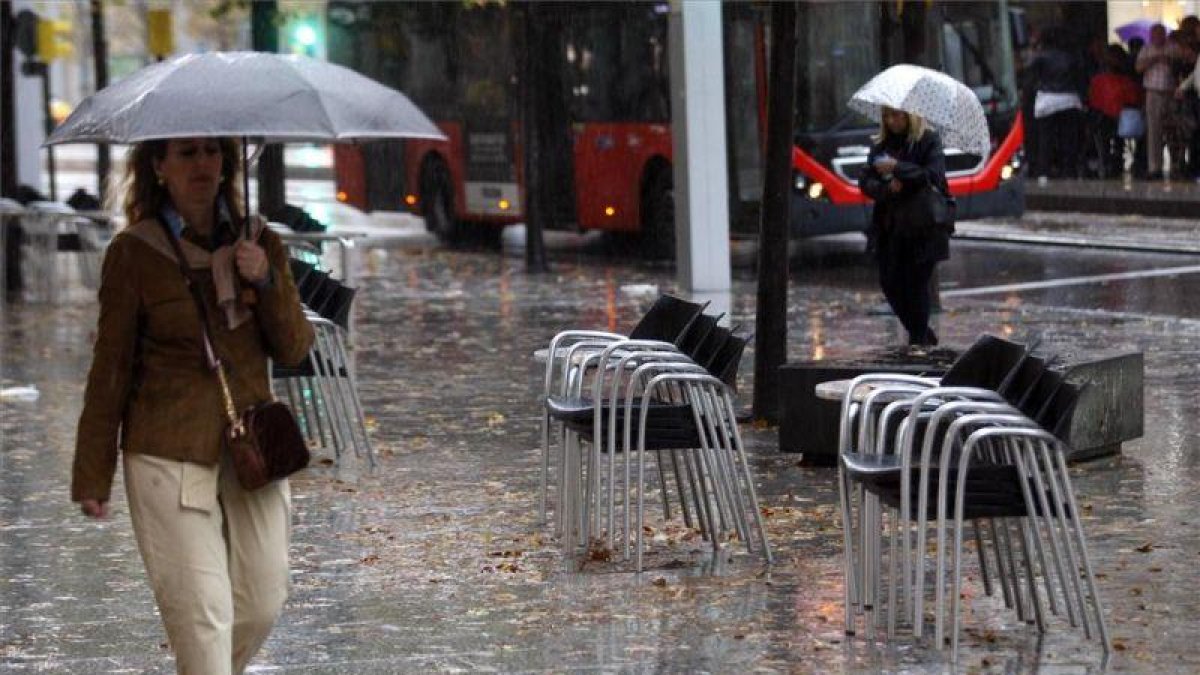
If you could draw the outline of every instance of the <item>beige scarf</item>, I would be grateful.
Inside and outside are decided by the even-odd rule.
[[[233,330],[252,317],[252,312],[243,301],[239,291],[241,286],[235,265],[235,246],[246,237],[243,232],[234,244],[224,245],[211,252],[182,238],[178,239],[189,268],[193,270],[210,269],[216,290],[218,305],[225,317],[228,329]],[[156,219],[147,219],[128,227],[126,231],[150,245],[155,250],[177,263],[177,255]],[[250,240],[257,241],[265,225],[261,218],[253,218]]]

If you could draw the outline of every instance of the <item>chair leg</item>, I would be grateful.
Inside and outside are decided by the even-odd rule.
[[[1045,631],[1045,620],[1039,594],[1038,593],[1032,555],[1033,554],[1029,524],[1022,518],[1018,522],[1019,536],[1018,543],[1021,550],[1027,582],[1026,588],[1033,613],[1032,622],[1028,618],[1026,623],[1034,623],[1038,628],[1040,633]]]
[[[971,522],[973,537],[976,547],[978,560],[981,572],[981,576],[985,591],[985,594],[989,597],[993,595],[993,588],[987,562],[987,558],[982,538],[979,527],[978,520],[972,520]]]
[[[542,453],[541,471],[539,485],[539,503],[538,512],[540,521],[545,525],[547,518],[547,510],[548,488],[550,465],[550,414],[544,411],[542,417],[541,433]]]
[[[1004,547],[1004,542],[997,527],[996,519],[988,519],[988,527],[990,531],[991,539],[996,556],[996,563],[997,577],[1003,596],[1005,607],[1010,608],[1014,607],[1011,591],[1011,586],[1008,579],[1008,571],[1005,564]]]
[[[888,575],[887,628],[887,637],[889,641],[895,639],[896,629],[896,616],[898,612],[897,603],[897,576],[899,545],[899,516],[898,511],[889,511],[888,516],[889,539],[888,552],[888,562],[889,568]]]
[[[1001,535],[1004,541],[1004,548],[1007,558],[1007,562],[1012,587],[1012,594],[1018,617],[1021,621],[1026,621],[1028,616],[1025,610],[1020,584],[1020,574],[1014,555],[1014,548],[1011,535],[1011,526],[1010,519],[1004,518],[1000,520]]]
[[[660,479],[661,498],[663,507],[664,519],[668,520],[672,519],[668,490],[667,474],[662,457],[661,452],[655,452],[655,457]]]
[[[1068,573],[1079,607],[1079,618],[1087,638],[1091,638],[1091,629],[1085,600],[1080,582],[1080,567],[1076,558],[1072,542],[1070,522],[1074,515],[1066,513],[1067,503],[1059,486],[1059,478],[1057,468],[1046,446],[1041,445],[1047,471],[1047,481],[1050,485],[1053,498],[1054,518],[1062,528],[1062,539],[1067,556],[1068,564]]]
[[[1061,548],[1055,513],[1046,494],[1047,489],[1041,473],[1041,458],[1035,455],[1031,457],[1028,468],[1034,480],[1034,485],[1047,531],[1047,537],[1050,542],[1051,553],[1058,576],[1060,586],[1070,625],[1076,627],[1077,621],[1073,603],[1070,596],[1070,587],[1067,573],[1063,563],[1063,553]]]
[[[694,527],[694,523],[691,512],[687,504],[687,500],[685,496],[684,483],[680,470],[678,458],[679,450],[671,450],[670,455],[672,470],[675,480],[680,509],[686,527],[690,528]]]
[[[1085,539],[1077,505],[1063,453],[1061,447],[1056,449],[1055,453],[1069,513],[1069,518],[1073,521],[1077,542],[1080,552],[1089,593],[1092,601],[1098,630],[1103,647],[1106,653],[1110,653],[1112,649],[1110,638],[1104,615],[1103,608],[1096,585],[1092,567]]]
[[[845,634],[851,636],[855,634],[854,618],[855,607],[858,600],[856,591],[857,583],[856,560],[854,548],[853,518],[851,503],[853,487],[850,483],[841,460],[839,458],[838,471],[838,479],[843,535],[844,606],[845,620],[844,630]]]

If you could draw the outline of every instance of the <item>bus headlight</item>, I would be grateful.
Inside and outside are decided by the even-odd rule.
[[[808,185],[807,177],[803,174],[799,173],[794,173],[794,189],[797,191],[804,191]]]
[[[823,196],[825,190],[823,184],[819,182],[815,182],[808,186],[807,193],[809,198],[814,200],[819,199]]]
[[[1006,181],[1010,179],[1013,175],[1015,171],[1012,164],[1005,164],[1001,169],[1000,174],[1001,180]]]

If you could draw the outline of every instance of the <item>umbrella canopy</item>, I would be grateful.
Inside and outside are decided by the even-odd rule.
[[[66,143],[133,143],[153,139],[196,137],[246,137],[269,142],[334,142],[390,138],[418,138],[445,139],[436,126],[403,94],[346,68],[302,56],[252,52],[217,52],[187,55],[151,65],[86,98],[46,141],[47,145]]]
[[[1132,38],[1137,37],[1142,39],[1144,43],[1149,43],[1149,36],[1151,28],[1160,22],[1155,20],[1147,19],[1139,19],[1119,26],[1114,29],[1116,33],[1123,43],[1128,43]]]
[[[919,115],[941,134],[945,145],[985,157],[990,151],[990,137],[983,108],[974,92],[962,83],[943,73],[914,65],[900,64],[891,67],[874,77],[853,95],[848,104],[850,108],[876,121],[880,120],[883,106]]]

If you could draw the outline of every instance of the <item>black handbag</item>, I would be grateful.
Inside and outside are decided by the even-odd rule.
[[[953,197],[946,194],[937,186],[931,183],[926,184],[911,194],[892,203],[890,211],[890,224],[895,233],[905,237],[921,237],[937,234],[953,234],[956,216],[957,202]]]
[[[283,403],[272,400],[245,409],[239,414],[232,397],[223,364],[216,354],[209,334],[207,315],[202,297],[189,274],[182,249],[176,237],[167,224],[160,219],[164,233],[174,249],[184,278],[199,313],[207,367],[216,372],[220,384],[228,425],[223,434],[223,446],[230,454],[239,485],[251,492],[273,481],[284,478],[307,466],[311,457],[302,433],[291,410]]]

